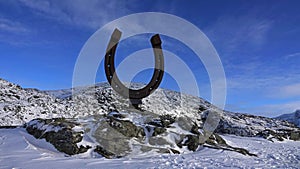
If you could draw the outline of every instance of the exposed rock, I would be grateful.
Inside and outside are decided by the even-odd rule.
[[[146,135],[143,128],[135,125],[131,122],[127,120],[120,120],[116,118],[112,117],[109,117],[108,120],[108,122],[112,128],[116,130],[122,134],[127,137],[133,137],[140,138]]]
[[[94,148],[94,152],[95,152],[102,155],[102,156],[110,159],[115,158],[119,158],[122,156],[116,156],[115,154],[108,151],[102,147],[98,145],[97,145],[95,149]]]
[[[199,136],[195,135],[186,135],[183,140],[178,143],[177,145],[182,148],[183,146],[187,146],[188,149],[192,151],[196,151],[200,144],[199,143]]]
[[[151,151],[155,151],[158,153],[173,153],[178,154],[184,151],[186,146],[189,151],[196,151],[201,146],[208,146],[212,148],[223,149],[238,152],[247,155],[252,155],[247,150],[233,147],[227,144],[219,135],[215,134],[208,138],[203,145],[200,143],[199,139],[202,135],[198,126],[193,122],[189,122],[182,118],[177,118],[169,116],[161,116],[157,118],[155,115],[147,115],[150,117],[143,117],[136,113],[128,113],[127,115],[117,112],[112,112],[105,116],[93,116],[83,119],[65,119],[61,118],[49,119],[36,119],[26,124],[26,130],[36,138],[41,139],[45,138],[47,142],[53,144],[56,149],[69,155],[72,155],[86,152],[88,149],[92,148],[94,152],[99,154],[107,158],[119,158],[134,153],[135,155]],[[83,139],[84,135],[93,137],[96,142],[92,144],[83,146],[79,144]],[[137,123],[128,119],[140,118]],[[73,129],[79,127],[79,126],[83,128],[79,131]],[[151,123],[151,119],[157,119],[153,121],[160,123]],[[188,129],[186,126],[192,126]]]
[[[244,155],[254,156],[258,156],[255,154],[251,153],[247,150],[243,148],[235,147],[228,145],[224,139],[220,136],[218,134],[214,134],[212,135],[211,135],[209,139],[205,142],[204,147],[207,147],[217,149],[221,149],[229,151],[234,151],[240,153]]]
[[[78,148],[77,143],[81,142],[83,137],[82,136],[83,132],[77,132],[71,129],[74,127],[80,124],[73,122],[72,122],[62,118],[58,118],[56,119],[39,119],[33,120],[26,125],[26,128],[27,132],[31,134],[36,138],[40,139],[45,138],[47,142],[50,142],[56,149],[69,155],[72,155],[86,152],[91,147],[89,146],[83,147],[85,146],[79,146]]]
[[[292,140],[296,140],[294,141],[299,140],[300,140],[300,131],[296,132],[297,131],[292,131],[290,135],[290,139]]]

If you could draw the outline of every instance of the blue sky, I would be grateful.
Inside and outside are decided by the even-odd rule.
[[[61,1],[49,0],[38,1],[30,0],[13,0],[11,1],[0,1],[0,50],[1,54],[0,69],[0,77],[25,87],[36,88],[44,90],[66,88],[70,88],[72,84],[73,69],[78,55],[82,47],[90,36],[103,25],[122,16],[139,12],[163,12],[179,16],[193,23],[206,34],[217,50],[223,64],[227,80],[227,93],[226,110],[243,112],[273,117],[283,113],[289,113],[300,107],[300,15],[299,11],[300,2],[296,0],[276,1],[244,1],[240,0],[218,1],[185,1],[181,0],[173,1],[139,1],[135,0],[125,1],[65,0]],[[162,37],[166,42],[165,48],[174,52],[179,56],[194,55],[187,47],[171,38]],[[197,80],[200,86],[206,86],[209,81],[202,64],[183,58],[198,76]],[[173,89],[178,89],[174,79],[166,75],[161,87]],[[124,57],[131,52],[148,46],[147,42],[142,42],[138,47],[126,48],[126,44],[123,45]],[[135,80],[147,81],[146,77],[151,76],[151,71],[145,71],[138,75]],[[98,73],[96,81],[105,81],[104,74]],[[203,97],[209,101],[210,95],[204,92]],[[145,38],[141,37],[141,43]]]

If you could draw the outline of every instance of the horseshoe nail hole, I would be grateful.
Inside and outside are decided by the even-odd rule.
[[[109,76],[110,79],[112,79],[112,76]]]
[[[107,66],[108,67],[110,67],[109,63]]]

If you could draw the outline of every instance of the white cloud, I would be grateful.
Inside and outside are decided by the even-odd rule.
[[[97,29],[104,24],[113,19],[115,19],[119,16],[129,11],[126,7],[125,2],[121,1],[105,1],[91,0],[87,1],[83,0],[66,0],[62,1],[44,0],[43,1],[37,0],[19,0],[22,4],[30,8],[35,12],[40,15],[44,17],[52,19],[65,23],[74,25],[81,26],[93,29]]]
[[[28,31],[26,27],[25,29],[25,26],[18,22],[13,21],[5,18],[0,18],[0,31],[2,31],[12,33],[23,33]]]
[[[300,57],[300,52],[296,53],[293,53],[285,56],[282,58],[288,59],[292,59],[296,57]]]
[[[245,99],[248,99],[246,103],[235,102],[230,105],[227,105],[227,109],[233,111],[238,111],[243,112],[270,117],[274,117],[280,115],[284,113],[290,113],[300,108],[300,102],[296,98],[300,97],[300,85],[299,81],[300,77],[300,74],[287,72],[287,74],[267,75],[264,77],[257,76],[243,75],[227,78],[228,93],[241,97],[240,101],[245,101]],[[245,96],[245,93],[251,93],[251,99],[254,95],[255,101],[249,100],[249,97]],[[260,104],[259,106],[251,105],[251,102]],[[274,102],[274,104],[269,104],[270,102]],[[286,99],[291,99],[287,102]]]
[[[294,84],[286,85],[275,88],[272,92],[273,93],[272,96],[283,98],[300,97],[300,83],[296,83]]]
[[[227,104],[226,106],[226,110],[231,110],[229,111],[244,113],[248,113],[261,116],[270,117],[276,117],[283,114],[290,113],[291,113],[300,108],[300,101],[290,101],[288,102],[279,103],[265,104],[249,106],[250,105],[246,105],[250,103],[251,102],[241,102],[234,104]]]
[[[29,43],[23,39],[27,39],[23,37],[25,37],[28,36],[32,31],[26,26],[19,22],[12,20],[6,18],[0,17],[0,42],[7,43],[11,45],[25,45]]]
[[[254,114],[270,117],[276,117],[282,114],[289,113],[291,113],[300,108],[300,101],[291,101],[293,102],[289,102],[280,104],[268,104],[260,106],[255,107],[250,110],[249,112],[252,113],[256,113]]]
[[[272,20],[267,19],[259,17],[254,12],[250,15],[230,16],[223,16],[218,19],[215,23],[205,28],[205,33],[207,33],[208,37],[212,39],[212,41],[221,43],[222,48],[226,49],[225,53],[229,54],[240,47],[247,45],[252,45],[256,47],[260,47],[261,45],[265,43],[266,38],[268,32],[272,26],[273,22]]]
[[[240,75],[236,76],[227,78],[228,88],[233,89],[259,89],[266,90],[266,91],[272,88],[280,86],[283,83],[288,83],[289,81],[293,81],[293,79],[288,78],[290,77],[276,76],[267,76],[263,77],[253,76],[243,75]]]

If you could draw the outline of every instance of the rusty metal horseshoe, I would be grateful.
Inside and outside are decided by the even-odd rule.
[[[151,37],[151,42],[155,57],[155,67],[153,75],[150,82],[144,87],[136,90],[128,88],[120,81],[116,73],[115,68],[114,58],[115,58],[116,49],[122,34],[118,29],[115,29],[112,35],[111,36],[108,46],[106,50],[104,65],[106,76],[107,79],[111,86],[116,92],[122,96],[131,100],[140,100],[148,96],[154,92],[157,89],[161,82],[164,74],[164,58],[161,45],[162,43],[159,34],[157,34]]]

